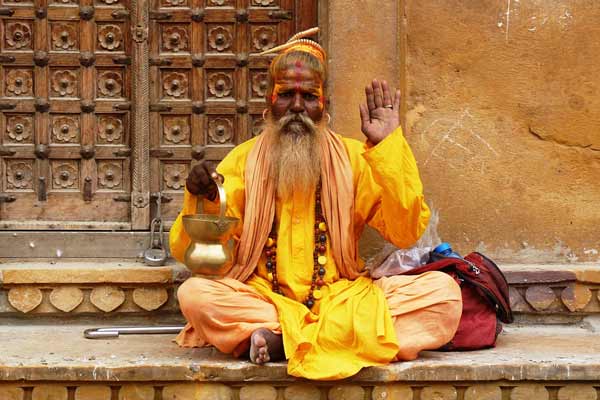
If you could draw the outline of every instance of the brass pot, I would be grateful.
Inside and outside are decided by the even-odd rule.
[[[205,214],[201,213],[202,205],[202,198],[198,198],[197,214],[182,216],[183,226],[191,241],[185,253],[184,262],[187,268],[195,275],[213,279],[224,277],[231,268],[234,248],[231,238],[232,232],[240,219],[225,216],[226,204],[225,190],[219,180],[215,179],[219,193],[220,207],[220,215]]]

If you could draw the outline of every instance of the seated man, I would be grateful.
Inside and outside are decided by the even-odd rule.
[[[326,63],[324,51],[316,42],[296,37],[276,50],[281,52],[270,64],[265,128],[260,135],[234,148],[215,169],[222,176],[227,200],[227,214],[241,220],[235,233],[236,245],[235,260],[226,278],[213,280],[192,276],[177,290],[180,307],[189,324],[176,339],[181,346],[213,345],[222,352],[239,356],[247,354],[253,363],[287,359],[289,375],[311,379],[341,379],[355,374],[363,367],[381,365],[397,360],[413,360],[421,350],[438,348],[452,339],[461,316],[461,296],[458,284],[445,273],[431,272],[418,276],[395,276],[372,281],[357,253],[357,241],[366,223],[375,228],[388,240],[401,248],[414,244],[426,227],[430,213],[425,203],[416,162],[399,126],[400,91],[392,92],[386,83],[375,80],[366,87],[366,105],[360,105],[362,131],[367,139],[366,144],[336,135],[327,128],[325,104]],[[181,216],[195,213],[198,194],[214,200],[217,195],[211,176],[216,176],[208,163],[200,163],[193,168],[187,180],[183,210],[171,230],[170,241],[172,254],[181,261],[190,241],[182,227]]]

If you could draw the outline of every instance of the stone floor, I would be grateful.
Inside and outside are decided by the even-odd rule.
[[[89,325],[23,325],[0,327],[0,381],[102,381],[109,382],[132,381],[160,381],[287,382],[295,380],[286,374],[286,363],[269,363],[264,366],[256,366],[246,361],[233,359],[211,348],[197,349],[181,349],[172,341],[173,335],[126,335],[113,339],[84,339],[82,333]],[[360,382],[427,381],[492,381],[499,380],[516,381],[533,380],[556,381],[600,381],[600,341],[597,334],[590,328],[571,326],[509,326],[501,334],[496,348],[470,352],[426,352],[416,361],[395,363],[388,366],[365,369],[350,380]]]

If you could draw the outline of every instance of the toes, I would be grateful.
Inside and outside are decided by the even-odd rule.
[[[259,351],[258,357],[264,364],[264,362],[268,362],[270,359],[267,346],[265,344],[265,346],[260,348]]]

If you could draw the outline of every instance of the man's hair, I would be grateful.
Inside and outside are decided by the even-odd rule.
[[[265,97],[269,106],[271,103],[271,98],[274,86],[274,78],[277,74],[286,69],[295,65],[297,61],[299,61],[314,71],[316,71],[323,84],[323,90],[325,91],[327,80],[327,72],[325,64],[315,56],[307,52],[303,51],[292,50],[281,54],[274,58],[269,68],[268,79],[268,83]]]

